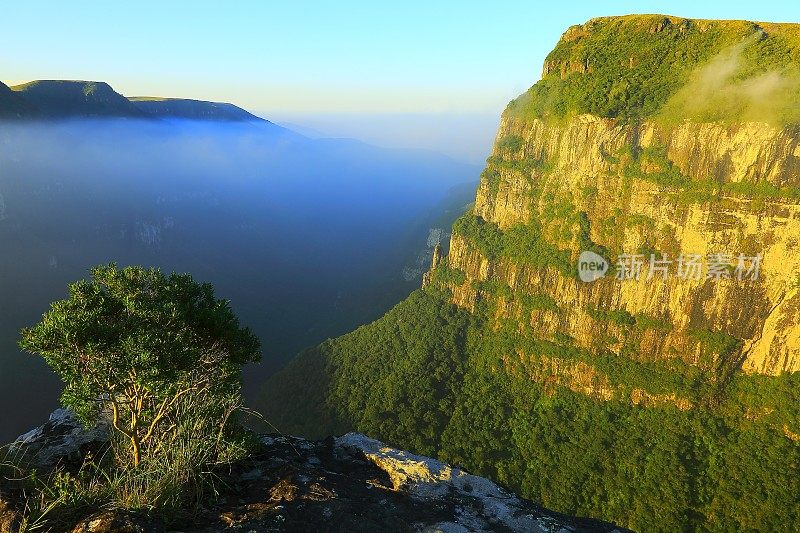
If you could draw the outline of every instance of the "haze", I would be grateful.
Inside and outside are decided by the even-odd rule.
[[[3,410],[0,440],[10,440],[56,407],[60,384],[41,359],[16,350],[19,328],[35,323],[51,301],[65,297],[68,282],[87,277],[90,266],[111,262],[161,267],[167,271],[189,272],[199,280],[213,282],[220,297],[230,299],[243,323],[253,328],[264,344],[264,364],[244,371],[249,393],[254,393],[272,370],[299,350],[373,319],[419,285],[431,227],[448,228],[457,212],[436,226],[435,217],[447,210],[439,205],[447,200],[463,206],[473,193],[479,169],[430,152],[383,150],[355,141],[311,140],[270,124],[105,120],[40,123],[2,123],[0,131],[0,293],[0,405],[16,407]],[[469,183],[453,196],[452,186]]]
[[[0,57],[0,79],[11,85],[36,79],[107,80],[117,91],[130,96],[167,96],[229,102],[312,129],[323,129],[327,135],[353,137],[391,147],[418,147],[433,123],[445,127],[452,143],[441,139],[426,147],[479,163],[487,154],[495,125],[485,120],[486,129],[459,127],[476,116],[497,117],[507,103],[537,81],[543,61],[565,27],[599,16],[656,11],[687,17],[762,20],[796,20],[800,15],[797,2],[767,0],[759,3],[716,0],[700,3],[687,0],[642,2],[632,0],[598,3],[587,0],[544,6],[531,2],[411,2],[389,6],[363,2],[322,2],[284,3],[245,1],[221,5],[201,0],[190,4],[147,1],[134,4],[87,2],[91,17],[74,5],[50,1],[4,4],[0,25],[0,45],[11,52]],[[316,115],[352,115],[349,125],[322,125]],[[394,128],[386,114],[404,115],[402,128]],[[460,114],[465,120],[447,119]],[[376,134],[376,123],[385,131]]]

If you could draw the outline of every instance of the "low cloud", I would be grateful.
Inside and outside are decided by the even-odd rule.
[[[800,93],[800,73],[797,69],[785,68],[764,71],[748,76],[746,70],[752,67],[745,57],[746,50],[758,44],[763,35],[759,33],[743,40],[737,44],[722,51],[692,75],[690,81],[677,92],[666,104],[661,114],[666,118],[675,120],[688,119],[703,121],[757,121],[783,125],[800,121],[800,109],[797,104]]]

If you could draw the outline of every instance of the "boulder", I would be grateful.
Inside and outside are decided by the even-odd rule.
[[[58,409],[50,415],[48,422],[20,436],[9,446],[9,455],[17,461],[22,462],[41,472],[48,472],[57,467],[73,470],[81,466],[89,452],[96,455],[102,452],[109,442],[110,430],[108,423],[101,423],[90,429],[85,428],[73,413],[66,409]]]

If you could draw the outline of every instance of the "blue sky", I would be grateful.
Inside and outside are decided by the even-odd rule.
[[[800,22],[800,3],[793,1],[590,1],[520,2],[488,1],[405,1],[382,6],[377,2],[294,2],[244,1],[130,2],[35,1],[5,2],[0,11],[0,80],[12,83],[44,78],[105,80],[125,95],[157,95],[229,101],[265,113],[495,113],[538,79],[543,59],[565,28],[595,16],[639,12],[659,12],[683,16]]]

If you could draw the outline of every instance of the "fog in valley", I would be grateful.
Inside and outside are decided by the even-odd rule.
[[[377,146],[430,150],[453,157],[457,160],[483,166],[485,158],[491,149],[505,102],[501,106],[484,112],[432,113],[327,113],[273,111],[265,112],[263,116],[268,116],[295,131],[312,138],[323,137],[356,138]],[[517,92],[522,92],[528,87],[523,87]]]
[[[376,148],[353,140],[310,139],[269,123],[144,121],[122,119],[51,122],[0,122],[0,399],[2,424],[0,440],[9,441],[56,408],[60,383],[39,357],[21,353],[16,346],[20,328],[36,323],[51,301],[64,298],[68,282],[87,277],[89,268],[101,263],[135,264],[191,273],[196,280],[214,283],[218,297],[229,299],[244,325],[250,326],[263,342],[264,363],[245,368],[245,390],[252,401],[264,379],[297,351],[377,317],[419,285],[430,247],[440,238],[473,195],[479,168],[430,152]]]

